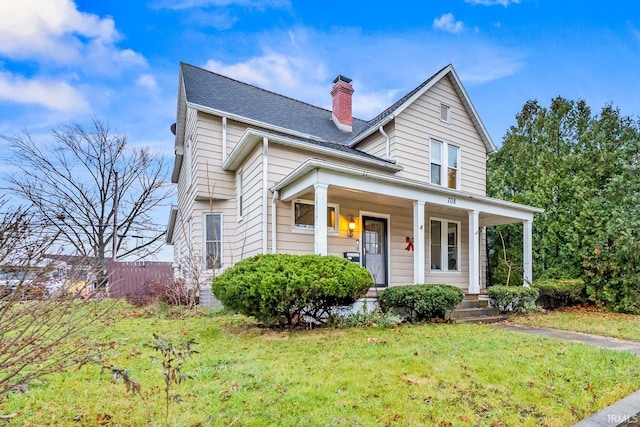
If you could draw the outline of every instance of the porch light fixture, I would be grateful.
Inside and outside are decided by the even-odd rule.
[[[352,238],[356,227],[356,224],[353,215],[349,215],[348,218],[348,237],[351,238]]]

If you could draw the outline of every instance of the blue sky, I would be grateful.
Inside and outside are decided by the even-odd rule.
[[[18,2],[0,2],[0,134],[6,135],[25,129],[44,142],[56,124],[72,120],[87,124],[93,116],[107,122],[113,130],[125,132],[132,143],[150,146],[171,158],[174,143],[168,127],[175,121],[179,61],[190,63],[323,107],[330,107],[331,80],[339,73],[354,79],[354,115],[369,119],[444,66],[452,62],[495,143],[499,145],[525,101],[536,98],[545,106],[555,96],[586,100],[596,113],[607,101],[620,108],[624,115],[640,116],[640,9],[627,1],[464,0],[375,2],[371,1],[245,0],[22,0]],[[4,146],[0,144],[0,168],[7,171],[11,165]]]

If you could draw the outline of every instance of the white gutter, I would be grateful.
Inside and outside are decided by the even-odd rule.
[[[386,141],[386,160],[391,160],[390,153],[390,139],[388,135],[385,132],[382,125],[380,125],[379,128],[379,132],[385,137]]]
[[[177,216],[178,210],[178,205],[171,205],[170,210],[169,221],[167,227],[165,238],[165,242],[169,245],[173,245],[173,238]]]
[[[267,234],[268,229],[267,225],[268,217],[268,153],[268,138],[263,136],[263,192],[262,190],[263,196],[262,223],[263,224],[262,243],[262,253],[267,254],[267,249],[268,238]]]
[[[268,132],[261,131],[250,128],[246,130],[243,136],[233,149],[222,166],[223,170],[234,170],[245,156],[249,154],[253,149],[258,140],[252,140],[251,136],[267,138],[273,143],[305,150],[339,158],[339,159],[350,160],[367,165],[385,168],[395,172],[404,170],[402,166],[390,163],[384,160],[365,157],[314,144],[296,140],[279,135],[275,135]]]
[[[271,212],[272,218],[271,217],[272,237],[272,244],[271,253],[277,253],[277,230],[277,210],[276,201],[278,197],[278,191],[274,191],[272,198]]]
[[[227,118],[226,116],[222,116],[222,159],[223,163],[226,160],[227,156]]]
[[[352,148],[360,142],[365,138],[374,133],[378,131],[377,127],[372,127],[370,128],[362,134],[357,136],[357,139],[351,142],[348,146]],[[384,126],[395,118],[395,114],[390,114],[390,115],[384,118],[379,124],[379,126]]]

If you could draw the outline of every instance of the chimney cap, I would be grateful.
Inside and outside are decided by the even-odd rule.
[[[353,80],[341,74],[338,74],[338,75],[333,81],[334,84],[338,82],[338,81],[342,81],[348,84],[350,84],[352,81]]]

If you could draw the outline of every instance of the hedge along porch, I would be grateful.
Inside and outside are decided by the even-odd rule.
[[[532,280],[532,225],[534,213],[542,212],[541,209],[453,190],[438,186],[318,159],[309,159],[272,187],[276,199],[294,205],[302,200],[310,200],[313,204],[314,225],[312,233],[314,253],[323,255],[330,254],[343,256],[344,245],[330,244],[329,214],[336,214],[335,221],[348,222],[351,215],[355,226],[352,250],[359,253],[361,264],[368,268],[376,280],[376,286],[390,286],[409,283],[442,283],[456,285],[470,294],[479,294],[481,290],[481,239],[483,227],[518,222],[523,222],[523,235],[524,282],[526,287]],[[336,212],[330,206],[349,206]],[[272,236],[274,242],[279,240],[276,236]]]

